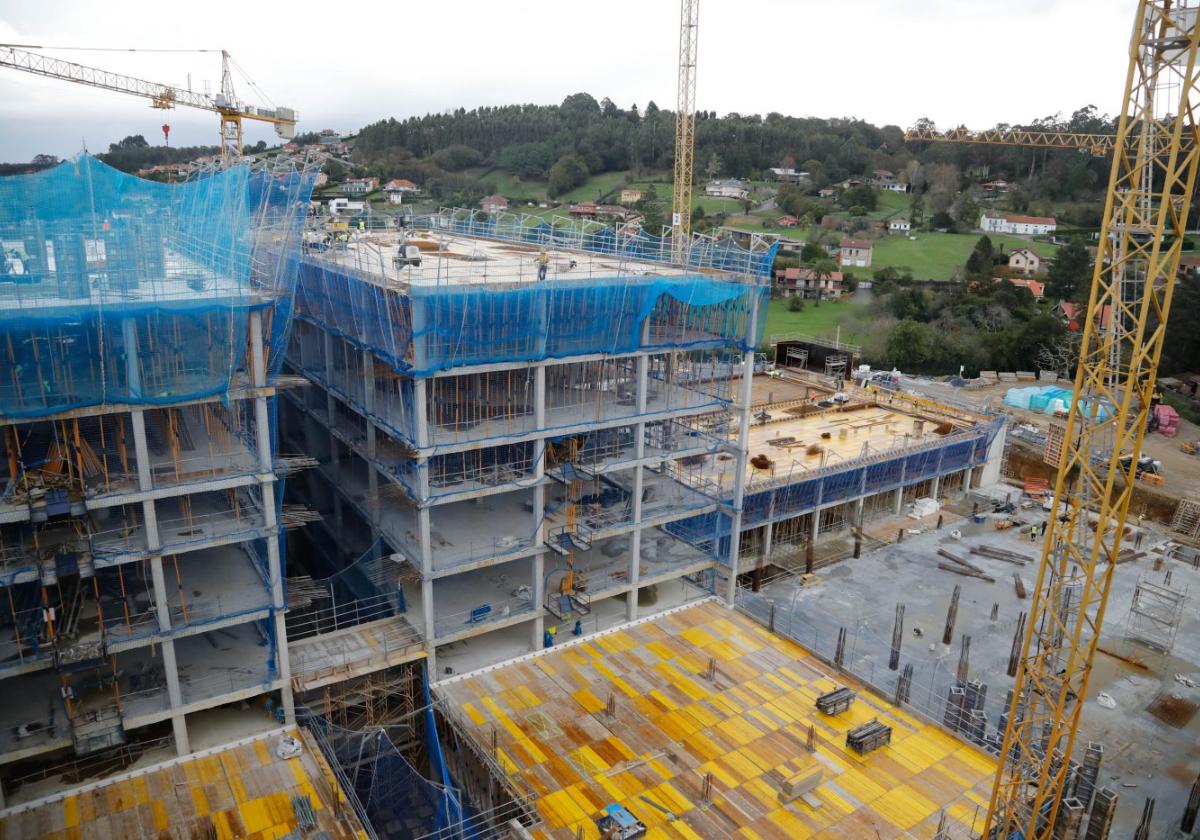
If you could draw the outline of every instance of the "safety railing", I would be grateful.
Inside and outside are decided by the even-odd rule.
[[[363,598],[334,602],[328,605],[312,609],[295,608],[286,615],[286,624],[289,641],[296,641],[316,635],[335,632],[369,622],[391,617],[404,611],[399,608],[395,594],[389,592]]]
[[[436,637],[439,639],[494,622],[533,612],[536,606],[531,599],[513,597],[505,599],[483,602],[471,608],[448,613],[436,611],[434,625]]]

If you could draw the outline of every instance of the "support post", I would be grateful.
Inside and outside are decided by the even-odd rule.
[[[727,597],[727,605],[732,607],[736,599],[740,544],[740,530],[742,525],[746,469],[748,458],[748,442],[753,382],[754,352],[752,347],[743,354],[741,391],[739,408],[739,422],[735,485],[729,547],[729,575]],[[759,296],[764,290],[756,286],[751,293],[753,299],[750,308],[747,331],[747,338],[751,340],[756,336],[759,311]]]
[[[639,463],[634,469],[632,514],[634,526],[630,540],[630,565],[628,576],[630,587],[626,605],[626,619],[633,622],[638,616],[640,570],[644,484],[644,467]],[[644,416],[647,404],[648,370],[649,358],[644,354],[638,356],[636,361],[637,373],[637,383],[636,404],[639,417]],[[645,424],[643,420],[635,425],[635,458],[639,460],[645,456]]]

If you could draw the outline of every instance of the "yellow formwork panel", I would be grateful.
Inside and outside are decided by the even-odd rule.
[[[848,712],[830,717],[815,711],[816,697],[840,685],[804,648],[781,641],[745,617],[706,603],[541,657],[546,667],[513,666],[512,677],[460,681],[440,690],[453,702],[474,704],[499,720],[502,766],[541,792],[538,807],[559,823],[543,833],[558,840],[569,840],[580,827],[588,837],[605,802],[620,802],[648,826],[648,837],[743,836],[775,840],[782,837],[858,837],[867,826],[879,825],[887,838],[923,825],[943,802],[963,810],[976,807],[964,794],[975,789],[982,800],[995,765],[992,760],[847,681],[861,696]],[[846,730],[875,718],[894,726],[893,743],[863,757],[845,746]],[[819,762],[824,780],[812,793],[822,806],[779,802],[780,782]],[[713,806],[697,808],[696,792],[709,774],[713,783]],[[474,738],[490,746],[492,723],[480,723],[468,714]],[[540,699],[537,725],[528,720],[529,697],[515,696],[517,684]],[[615,720],[602,714],[607,694],[619,695]],[[718,679],[711,683],[701,676],[711,657],[717,660]],[[673,821],[643,798],[687,819]],[[810,726],[816,737],[816,754],[806,750]],[[580,713],[592,715],[585,727],[574,723]],[[496,680],[507,690],[493,693]]]
[[[871,803],[873,809],[890,822],[907,832],[937,812],[937,806],[920,795],[908,785],[900,785],[893,788]]]

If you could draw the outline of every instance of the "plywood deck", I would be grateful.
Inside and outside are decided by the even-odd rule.
[[[771,419],[764,423],[753,419],[749,432],[749,450],[751,457],[763,454],[773,462],[772,468],[760,469],[747,463],[746,477],[751,481],[798,474],[825,466],[851,462],[863,456],[864,452],[875,453],[894,447],[913,445],[941,438],[933,431],[942,422],[882,406],[870,406],[850,411],[827,410],[805,416],[791,414],[788,405],[764,407]],[[730,458],[714,462],[714,478],[726,486],[732,486],[736,461]],[[808,447],[817,445],[821,450],[809,455]]]
[[[802,648],[772,635],[751,619],[710,601],[462,680],[439,684],[435,691],[484,750],[490,750],[495,730],[500,764],[521,789],[532,790],[542,823],[532,833],[543,838],[599,837],[593,822],[607,804],[619,801],[649,827],[649,838],[888,838],[933,836],[942,808],[952,822],[980,825],[996,764],[991,757],[875,697],[852,681],[834,682],[825,666]],[[892,744],[862,758],[845,747],[845,731],[875,718],[893,727]],[[819,763],[825,777],[814,793],[821,807],[779,801],[780,783]],[[816,712],[814,698],[842,683],[861,691],[850,710],[833,718]],[[713,803],[703,805],[700,790],[706,773],[713,776]],[[810,723],[817,731],[815,754],[805,747]],[[718,663],[715,683],[704,676],[711,657]],[[604,710],[610,693],[616,700],[615,720]]]
[[[178,761],[169,762],[39,804],[18,807],[0,819],[0,840],[83,840],[137,840],[141,838],[278,838],[298,829],[291,798],[307,795],[319,830],[333,840],[367,838],[312,740],[302,738],[304,751],[298,758],[280,759],[275,755],[276,734],[247,740],[237,746]]]

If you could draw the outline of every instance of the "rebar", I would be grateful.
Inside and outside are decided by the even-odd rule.
[[[961,592],[961,585],[956,584],[954,588],[947,614],[942,641],[943,645],[949,645],[952,643],[954,627],[956,622],[958,608]]]

